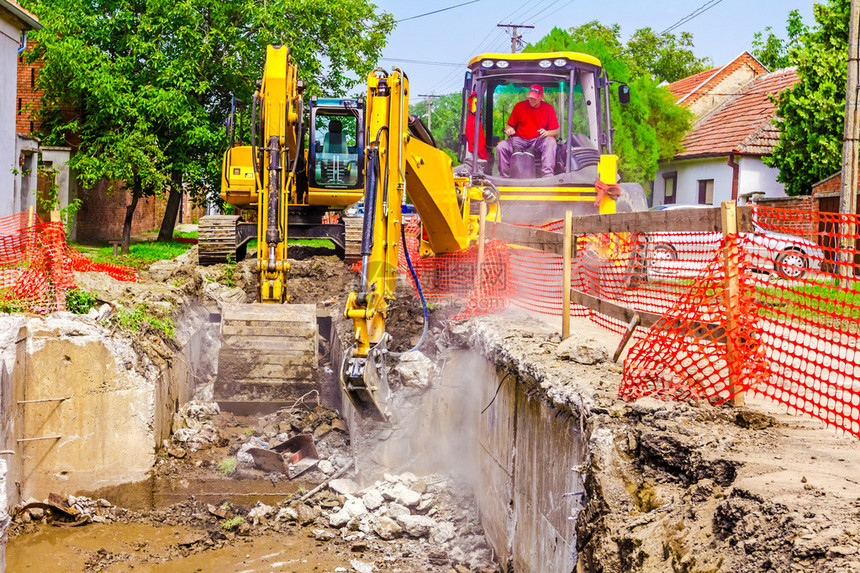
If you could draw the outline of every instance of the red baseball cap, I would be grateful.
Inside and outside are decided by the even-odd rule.
[[[544,92],[542,86],[537,84],[534,84],[529,87],[528,97],[533,97],[541,98]]]

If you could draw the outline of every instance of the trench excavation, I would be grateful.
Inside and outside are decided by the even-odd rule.
[[[240,264],[231,272],[232,286],[223,285],[224,266],[198,268],[189,257],[152,267],[148,279],[131,288],[91,272],[78,275],[79,282],[108,302],[135,301],[172,308],[180,319],[170,341],[148,330],[128,337],[105,322],[110,306],[82,317],[60,312],[45,318],[2,315],[2,395],[16,397],[2,406],[7,442],[5,494],[14,510],[6,555],[7,571],[31,568],[98,571],[144,570],[343,571],[646,571],[814,570],[825,560],[851,571],[860,533],[855,527],[860,486],[839,476],[860,463],[855,442],[758,404],[748,409],[717,408],[704,401],[666,403],[647,398],[625,403],[617,399],[622,367],[607,359],[618,340],[587,321],[574,321],[572,342],[562,345],[557,326],[527,312],[513,311],[452,322],[456,309],[439,306],[431,314],[430,335],[419,353],[404,354],[393,369],[391,419],[387,424],[359,418],[341,392],[336,372],[352,332],[340,315],[339,295],[353,278],[336,258],[318,257],[293,262],[296,303],[318,301],[319,385],[287,406],[268,412],[229,412],[218,407],[211,396],[217,377],[221,307],[244,299],[254,286],[251,265]],[[290,468],[273,468],[253,455],[299,435],[312,435],[318,462],[291,479]],[[420,306],[407,295],[398,301],[390,320],[398,351],[411,347],[422,331]]]

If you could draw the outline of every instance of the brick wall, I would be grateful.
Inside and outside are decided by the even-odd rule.
[[[121,184],[116,182],[109,183],[103,179],[93,189],[81,191],[82,206],[77,215],[77,239],[82,242],[116,240],[120,238],[125,217],[126,207],[131,202],[131,192],[123,189]],[[134,234],[159,228],[165,209],[165,201],[152,197],[138,201],[132,224],[132,233]]]
[[[42,92],[36,89],[36,83],[38,79],[38,75],[44,63],[41,59],[31,64],[26,62],[26,55],[33,51],[34,45],[30,43],[25,53],[18,56],[17,74],[16,133],[29,134],[37,130],[39,126],[34,123],[33,116],[42,96]]]
[[[763,198],[755,201],[755,205],[785,209],[807,211],[810,215],[802,217],[787,219],[776,219],[768,217],[763,217],[760,222],[765,226],[774,225],[782,232],[799,236],[817,243],[818,237],[818,202],[811,196],[797,196],[795,197]]]

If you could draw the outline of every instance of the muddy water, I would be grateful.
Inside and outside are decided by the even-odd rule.
[[[140,524],[93,524],[69,529],[44,526],[35,534],[20,536],[9,541],[6,554],[7,571],[11,573],[26,572],[64,572],[93,571],[120,572],[219,572],[226,571],[247,573],[280,571],[301,573],[308,572],[334,571],[335,567],[349,567],[350,559],[356,559],[356,554],[340,553],[338,548],[318,543],[301,532],[297,534],[283,533],[251,538],[238,538],[225,547],[187,555],[189,551],[180,546],[205,537],[203,533],[184,526],[171,527]]]

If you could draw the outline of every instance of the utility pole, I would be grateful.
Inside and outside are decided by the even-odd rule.
[[[432,117],[431,119],[433,104],[433,98],[439,98],[443,97],[442,95],[430,94],[419,94],[418,93],[419,97],[424,97],[427,102],[427,129],[432,132]]]
[[[507,28],[511,29],[511,53],[516,53],[522,42],[522,35],[518,35],[518,29],[534,29],[534,25],[516,24],[509,23],[507,24],[503,24],[499,22],[496,27]]]
[[[851,0],[849,29],[846,98],[843,146],[840,214],[849,214],[853,215],[857,213],[858,169],[858,143],[860,143],[860,115],[858,115],[858,98],[860,98],[860,39],[860,0]],[[856,247],[854,238],[855,226],[852,222],[845,222],[841,231],[842,236],[840,248],[843,260],[840,274],[843,279],[849,279],[853,268],[853,255]]]

